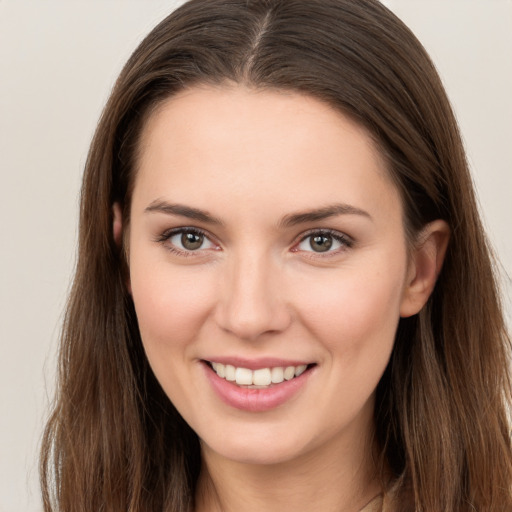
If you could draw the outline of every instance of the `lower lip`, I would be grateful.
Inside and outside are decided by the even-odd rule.
[[[240,387],[232,382],[218,376],[208,364],[204,363],[206,375],[214,390],[223,402],[234,408],[250,412],[262,412],[271,410],[287,402],[304,387],[311,373],[311,369],[309,369],[299,376],[287,381],[262,389],[256,389]]]

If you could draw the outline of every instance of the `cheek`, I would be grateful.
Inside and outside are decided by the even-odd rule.
[[[131,266],[132,294],[142,341],[147,358],[155,376],[173,404],[183,413],[189,410],[190,406],[188,399],[189,395],[200,396],[199,389],[195,389],[196,383],[193,372],[196,365],[189,365],[196,357],[194,341],[198,338],[209,313],[212,303],[213,281],[192,271],[177,271],[166,262],[161,264],[138,266],[135,258]],[[152,271],[145,271],[149,267]]]
[[[395,269],[380,270],[374,266],[365,266],[364,272],[359,272],[354,268],[340,270],[335,276],[330,275],[327,279],[309,283],[309,293],[300,293],[301,301],[300,309],[303,322],[337,360],[347,365],[358,361],[363,365],[365,360],[371,361],[378,358],[386,361],[392,348],[398,323],[403,284],[403,273],[400,266]]]
[[[338,286],[332,288],[332,283],[317,283],[312,287],[312,292],[302,305],[302,322],[317,341],[325,348],[324,358],[321,362],[328,371],[328,382],[324,388],[334,390],[343,405],[333,409],[332,414],[336,415],[339,422],[346,422],[356,417],[364,404],[369,404],[372,396],[386,368],[392,351],[399,318],[399,309],[401,293],[401,280],[382,276],[377,272],[360,275],[352,271],[350,277],[339,275]]]
[[[163,352],[172,352],[178,349],[182,350],[190,341],[196,337],[208,315],[214,301],[213,295],[215,288],[213,280],[205,273],[201,274],[195,270],[183,271],[176,271],[168,264],[156,265],[148,272],[139,272],[139,267],[135,258],[131,266],[131,285],[133,298],[142,339],[147,353],[150,359],[154,351]]]

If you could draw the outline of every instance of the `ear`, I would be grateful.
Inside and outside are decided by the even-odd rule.
[[[438,276],[441,270],[449,240],[450,232],[448,224],[442,220],[435,220],[426,226],[419,235],[410,257],[407,279],[405,284],[400,311],[400,317],[408,317],[418,313],[426,303],[434,288]]]
[[[120,250],[122,246],[122,211],[120,204],[117,202],[115,202],[112,207],[113,215],[113,237],[115,242]]]
[[[122,209],[120,204],[117,202],[112,205],[113,217],[113,237],[114,241],[121,253],[125,253],[122,258],[123,260],[122,265],[125,272],[125,283],[129,294],[131,295],[132,292],[127,261],[126,260],[127,256],[125,251],[123,251],[123,228]]]

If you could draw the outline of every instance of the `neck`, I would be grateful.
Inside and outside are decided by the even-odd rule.
[[[334,447],[332,443],[327,446],[317,448],[290,461],[272,464],[252,464],[226,459],[203,444],[202,448],[203,468],[199,479],[196,500],[196,512],[254,512],[264,510],[268,512],[357,512],[382,491],[373,460],[371,443],[366,439],[361,439],[359,443],[347,443],[341,438]]]

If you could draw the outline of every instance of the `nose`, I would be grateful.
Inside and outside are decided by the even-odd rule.
[[[220,328],[234,335],[240,339],[253,341],[265,334],[274,334],[284,331],[289,325],[291,321],[291,313],[284,299],[284,291],[281,277],[282,273],[276,264],[271,262],[269,257],[265,255],[251,255],[234,258],[227,266],[226,272],[223,276],[223,282],[219,283],[220,293],[215,315],[217,324]]]

